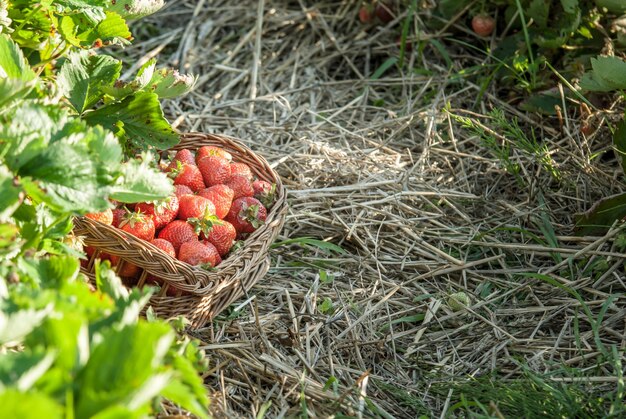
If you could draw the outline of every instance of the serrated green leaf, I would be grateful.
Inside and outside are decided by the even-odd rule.
[[[146,415],[140,411],[135,411],[125,406],[119,405],[114,405],[95,414],[89,419],[136,419],[145,418]]]
[[[148,88],[159,96],[159,98],[172,98],[180,96],[189,92],[195,84],[196,80],[195,76],[180,74],[177,70],[167,69],[162,69],[154,71],[148,85]]]
[[[29,351],[27,352],[9,352],[0,357],[0,387],[15,387],[22,391],[28,391],[39,378],[46,373],[54,360],[54,355],[49,352],[39,352],[33,353]]]
[[[145,90],[146,87],[152,78],[156,67],[156,60],[153,58],[144,64],[139,70],[134,80],[125,84],[119,79],[113,86],[109,86],[104,89],[105,93],[119,100],[123,99],[128,96],[134,93]]]
[[[155,372],[156,367],[162,362],[163,358],[173,341],[174,335],[170,327],[162,323],[149,323],[141,322],[136,324],[119,329],[110,329],[103,334],[101,343],[94,347],[90,358],[85,368],[81,371],[76,380],[76,386],[81,389],[80,397],[76,402],[76,417],[88,417],[108,407],[129,402]],[[111,369],[111,362],[114,358],[116,367]]]
[[[23,187],[36,202],[44,202],[56,209],[63,212],[82,211],[100,211],[109,207],[105,189],[98,182],[98,169],[96,163],[89,156],[89,151],[85,143],[80,141],[80,135],[75,134],[51,144],[34,159],[22,166],[18,173],[22,178]]]
[[[61,69],[57,80],[57,84],[60,90],[68,99],[74,108],[78,113],[82,113],[93,105],[103,97],[102,86],[111,86],[120,75],[122,65],[121,61],[105,55],[90,55],[85,51],[75,53],[71,53]]]
[[[550,8],[550,1],[544,0],[532,0],[525,11],[526,14],[531,18],[532,18],[539,28],[546,28],[547,26]]]
[[[52,305],[44,309],[38,310],[22,310],[8,314],[3,311],[0,311],[0,344],[4,344],[10,342],[19,342],[35,329],[43,320],[47,316],[52,312]]]
[[[95,33],[100,38],[103,40],[108,40],[116,38],[120,38],[127,39],[131,37],[131,33],[124,19],[118,13],[107,11],[106,14],[106,18],[100,22],[96,28]]]
[[[0,163],[0,223],[7,222],[9,218],[21,203],[20,194],[22,189],[16,185],[13,173],[4,165]]]
[[[130,19],[134,19],[147,16],[156,12],[164,6],[164,0],[144,0],[140,1],[136,0],[117,0],[116,2],[112,3],[108,9],[109,11],[119,13],[123,18]]]
[[[7,78],[0,78],[0,114],[5,113],[8,109],[8,105],[15,101],[26,97],[34,86],[34,81],[28,82],[19,79]]]
[[[25,346],[30,347],[35,347],[42,345],[49,348],[53,348],[57,351],[57,355],[55,365],[67,371],[72,371],[84,365],[87,361],[89,357],[89,342],[86,319],[80,312],[66,312],[62,316],[48,317],[42,325],[34,330],[25,341]]]
[[[601,56],[591,59],[592,71],[585,73],[580,83],[581,89],[593,91],[603,91],[622,90],[626,89],[626,62],[619,58],[614,56]]]
[[[173,380],[162,390],[162,395],[169,400],[179,405],[200,418],[208,418],[208,410],[206,406],[208,403],[208,399],[206,400],[206,404],[201,403],[202,398],[200,398],[191,391],[189,387],[177,380]],[[207,399],[205,395],[203,399]]]
[[[61,406],[45,394],[37,392],[22,393],[13,389],[8,389],[0,392],[0,404],[2,407],[2,416],[9,418],[32,419],[39,419],[43,418],[52,419],[59,419],[63,418],[63,410]]]
[[[19,46],[5,34],[0,34],[0,78],[13,78],[25,81],[30,81],[37,77],[26,60]]]
[[[571,14],[576,13],[579,8],[578,0],[560,0],[561,4],[563,8],[566,13]]]
[[[607,231],[610,226],[617,220],[623,219],[626,215],[626,193],[622,193],[601,200],[594,204],[590,210],[582,214],[577,215],[576,220],[576,233],[580,235],[588,235],[601,234]]]
[[[140,92],[129,96],[122,101],[106,105],[94,111],[85,114],[84,119],[91,125],[100,125],[115,132],[119,135],[120,128],[118,124],[122,123],[125,138],[135,147],[146,148],[150,146],[160,149],[167,149],[177,144],[181,140],[164,117],[157,95],[153,93]]]
[[[77,32],[78,28],[71,16],[63,16],[60,21],[59,31],[66,41],[71,45],[76,46],[80,46],[81,40],[77,36]]]
[[[173,194],[173,187],[172,180],[164,173],[150,166],[151,157],[147,156],[141,161],[131,160],[122,165],[120,170],[121,174],[116,183],[110,190],[110,196],[114,199],[126,203],[140,202],[160,200],[165,198]]]

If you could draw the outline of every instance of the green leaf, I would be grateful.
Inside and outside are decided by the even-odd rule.
[[[52,352],[42,353],[33,353],[29,352],[11,352],[0,357],[0,382],[6,386],[14,387],[21,391],[29,391],[36,383],[50,368],[55,360],[55,356]]]
[[[148,87],[161,98],[172,98],[183,95],[191,90],[195,84],[196,78],[190,75],[186,75],[180,74],[177,70],[165,69],[154,71]]]
[[[35,79],[36,75],[35,74],[26,60],[19,46],[5,34],[0,34],[0,78],[12,78],[24,81],[29,81]]]
[[[573,14],[576,13],[579,7],[578,0],[560,0],[562,6],[565,12],[569,14]]]
[[[71,16],[63,16],[60,21],[59,31],[68,43],[73,46],[80,46],[81,41],[76,35],[78,29],[75,22]]]
[[[200,403],[198,399],[203,400],[198,397],[184,384],[177,380],[171,380],[163,390],[162,395],[170,401],[179,405],[200,418],[209,418],[207,406]],[[206,396],[204,396],[205,400]]]
[[[125,406],[119,405],[114,405],[93,415],[90,419],[136,419],[145,418],[146,416],[143,412],[139,411],[135,411]]]
[[[61,406],[45,394],[36,392],[22,393],[13,389],[8,389],[0,392],[0,406],[2,406],[2,416],[9,418],[32,419],[39,419],[43,418],[50,419],[59,419],[63,418],[63,410]]]
[[[53,348],[57,353],[55,366],[59,367],[66,371],[72,371],[84,366],[89,357],[89,339],[87,325],[85,317],[79,312],[64,312],[62,317],[58,315],[54,317],[47,318],[44,323],[30,334],[25,341],[25,346],[30,347],[36,347],[39,345],[43,345],[48,348]]]
[[[118,0],[112,4],[107,10],[118,13],[123,17],[127,19],[131,19],[144,17],[154,13],[163,7],[165,1],[161,0]]]
[[[95,162],[90,158],[88,149],[84,141],[80,141],[80,135],[72,135],[49,145],[43,152],[20,168],[19,174],[22,178],[23,185],[28,194],[38,202],[44,202],[56,209],[63,212],[80,211],[100,211],[110,207],[104,191],[98,183],[98,168]]]
[[[550,2],[545,0],[532,0],[525,11],[526,14],[535,21],[539,28],[546,28],[547,26],[550,8]]]
[[[626,13],[626,5],[623,0],[595,0],[597,5],[600,7],[605,8],[610,12],[615,14]]]
[[[76,380],[76,386],[81,389],[79,397],[76,401],[76,417],[89,417],[97,412],[117,404],[126,404],[134,399],[135,395],[155,372],[155,368],[162,362],[163,358],[173,341],[174,335],[170,327],[162,323],[147,323],[141,322],[121,329],[110,329],[102,335],[101,343],[94,347],[90,358],[85,368],[81,371]],[[115,360],[115,367],[111,368],[111,360]],[[133,406],[134,409],[142,406]]]
[[[616,221],[626,217],[626,193],[622,193],[601,200],[594,204],[590,210],[577,216],[576,225],[576,232],[580,235],[588,235],[601,234],[607,231],[610,226]]]
[[[120,75],[122,65],[121,61],[105,55],[90,55],[85,51],[69,54],[68,59],[61,68],[57,81],[58,86],[61,92],[67,97],[74,108],[78,113],[82,113],[87,109],[93,106],[103,96],[102,87],[112,85]]]
[[[167,149],[179,143],[179,138],[165,118],[156,94],[152,93],[141,92],[129,96],[122,101],[106,105],[93,112],[85,113],[84,118],[90,125],[100,125],[119,134],[122,130],[127,138],[135,146],[142,148],[152,146],[161,149]],[[120,121],[123,127],[119,126]]]
[[[22,191],[16,184],[15,182],[13,173],[4,165],[0,163],[0,223],[7,222],[9,218],[19,206],[21,202],[20,195]]]
[[[152,159],[151,154],[144,155],[143,161],[131,160],[122,165],[120,169],[121,175],[118,179],[117,183],[111,188],[111,197],[116,200],[127,203],[161,200],[173,194],[173,187],[172,180],[164,173],[150,166]]]
[[[176,379],[172,381],[163,391],[163,396],[176,403],[198,416],[202,418],[207,417],[209,401],[202,379],[194,367],[189,359],[177,353],[173,353],[172,365],[176,373]],[[187,346],[189,353],[189,357],[197,356],[198,352],[191,349],[191,345]]]
[[[49,306],[41,310],[20,310],[10,314],[0,311],[0,344],[5,344],[9,342],[19,342],[35,329],[52,311],[52,306]]]
[[[34,85],[34,82],[27,82],[19,79],[7,78],[0,78],[0,114],[6,111],[6,107],[12,102],[16,101],[16,100],[25,98],[29,93]]]
[[[103,40],[107,40],[117,38],[129,39],[131,37],[131,33],[124,19],[118,13],[112,12],[106,12],[106,18],[97,25],[95,33]]]
[[[626,89],[626,62],[619,58],[614,56],[601,56],[591,59],[592,70],[584,74],[579,86],[584,90],[595,91],[603,91],[622,90]]]

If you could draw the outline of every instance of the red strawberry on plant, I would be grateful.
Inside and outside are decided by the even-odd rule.
[[[194,193],[188,186],[184,185],[174,185],[174,193],[179,200],[182,195],[193,195]]]
[[[199,219],[203,219],[215,214],[215,205],[209,200],[201,196],[195,195],[185,195],[180,198],[178,218],[181,220],[187,220],[192,218]]]
[[[206,239],[215,246],[221,257],[225,256],[231,249],[235,241],[237,234],[235,227],[230,223],[226,221],[221,221],[213,225]]]
[[[472,28],[477,35],[484,37],[491,35],[495,27],[495,19],[488,15],[480,14],[473,17],[471,22]]]
[[[251,198],[254,194],[254,190],[250,181],[247,177],[239,175],[229,178],[224,184],[234,191],[234,199],[247,196]]]
[[[195,266],[200,265],[212,267],[216,266],[221,260],[221,259],[217,250],[211,243],[202,243],[199,241],[190,241],[182,244],[177,258],[181,261]]]
[[[276,185],[262,180],[254,181],[252,185],[254,190],[254,197],[260,201],[266,208],[270,208],[273,204],[275,200]]]
[[[178,252],[181,245],[186,242],[196,240],[198,239],[197,235],[194,230],[194,227],[186,221],[178,220],[174,220],[163,228],[158,235],[158,238],[170,242],[174,248],[175,252]]]
[[[174,179],[174,185],[183,185],[188,186],[191,190],[195,192],[206,187],[199,169],[194,165],[179,162],[176,167],[170,171],[171,175]]]
[[[195,165],[195,158],[190,150],[186,149],[183,149],[178,151],[174,157],[169,165],[167,171],[175,170],[178,166],[178,162],[186,164]]]
[[[228,215],[224,219],[231,223],[235,228],[239,235],[246,233],[252,233],[263,224],[267,216],[267,210],[260,201],[252,197],[243,197],[234,200]]]
[[[104,224],[111,225],[113,221],[113,214],[111,209],[106,209],[105,211],[94,213],[89,213],[85,214],[85,217],[89,218],[96,221],[100,222]]]
[[[232,176],[241,175],[246,177],[250,180],[252,180],[253,176],[252,172],[250,168],[247,164],[243,163],[231,163],[230,166],[230,176]]]
[[[361,23],[370,23],[373,19],[373,14],[374,10],[372,6],[373,5],[365,4],[359,9],[359,19]]]
[[[218,147],[214,146],[204,146],[197,150],[196,157],[196,164],[205,157],[210,156],[219,156],[224,158],[230,162],[232,159],[232,155],[228,152]]]
[[[151,217],[136,211],[135,213],[129,213],[124,216],[120,224],[120,229],[129,233],[141,239],[148,241],[153,240],[155,233],[155,226]]]
[[[174,195],[163,200],[153,203],[141,203],[136,205],[136,210],[148,215],[152,217],[155,224],[155,229],[159,230],[176,218],[179,208],[179,199]]]
[[[224,183],[225,180],[229,178],[231,174],[230,163],[225,158],[215,155],[205,157],[199,160],[197,164],[206,186],[211,186]]]
[[[395,17],[395,13],[393,5],[390,1],[382,1],[377,4],[375,9],[375,13],[378,18],[385,24],[391,22]]]
[[[210,200],[215,206],[215,213],[218,218],[223,219],[228,214],[234,197],[234,191],[225,185],[221,184],[222,185],[215,185],[198,192],[198,195]]]

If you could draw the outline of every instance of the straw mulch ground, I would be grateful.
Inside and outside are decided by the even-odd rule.
[[[402,418],[444,414],[459,397],[453,387],[460,382],[492,374],[504,380],[520,376],[523,364],[544,374],[566,366],[581,369],[600,364],[593,386],[614,385],[614,380],[602,373],[599,342],[624,348],[625,306],[623,297],[604,305],[609,296],[625,290],[619,228],[599,237],[576,237],[573,232],[574,214],[589,208],[598,198],[622,191],[616,161],[591,158],[609,145],[604,127],[587,139],[579,135],[576,107],[565,108],[562,131],[555,119],[530,119],[489,90],[477,101],[481,87],[457,75],[461,69],[484,63],[485,58],[448,45],[452,68],[429,41],[422,52],[409,52],[403,71],[393,65],[379,77],[371,77],[390,56],[398,56],[399,21],[376,27],[361,26],[356,17],[359,1],[170,1],[164,10],[134,26],[137,41],[126,53],[146,59],[158,54],[160,62],[200,76],[195,92],[165,105],[167,114],[181,130],[225,133],[239,137],[273,164],[289,189],[290,212],[280,240],[309,237],[342,246],[345,254],[300,242],[275,247],[270,273],[250,291],[249,298],[198,333],[212,365],[205,378],[212,395],[212,411],[218,416],[295,416],[305,412],[317,418],[335,413]],[[547,151],[542,153],[520,151],[515,135],[531,137],[530,128]],[[447,303],[448,295],[461,291],[470,296],[470,307],[454,313]],[[461,20],[437,33],[420,32],[422,39],[439,39],[449,31],[465,30]],[[518,168],[517,176],[495,155],[509,144],[509,166]],[[471,118],[475,128],[466,127],[451,115]],[[576,293],[584,300],[595,323],[593,328]],[[423,28],[419,15],[411,27]],[[518,117],[520,132],[509,125]]]

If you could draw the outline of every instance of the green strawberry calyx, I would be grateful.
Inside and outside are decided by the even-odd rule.
[[[243,202],[241,210],[239,215],[241,219],[250,223],[255,229],[258,228],[264,224],[264,221],[259,219],[259,205],[253,204],[255,205],[248,205]]]
[[[205,210],[205,215],[200,218],[188,218],[187,222],[192,225],[196,234],[203,233],[206,237],[212,232],[214,225],[223,225],[224,222],[214,215]]]

